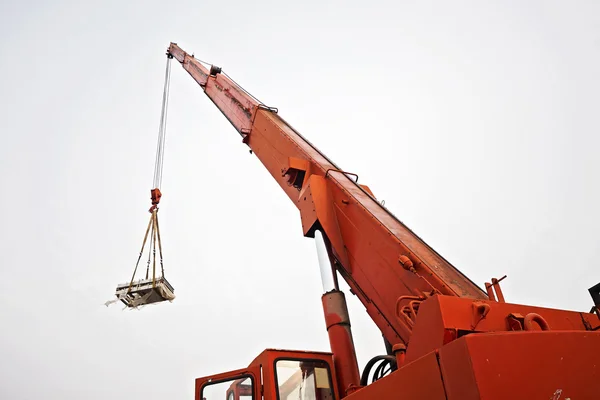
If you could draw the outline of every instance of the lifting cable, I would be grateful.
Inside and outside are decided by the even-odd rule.
[[[170,84],[171,62],[172,57],[167,57],[167,61],[165,75],[165,81],[163,90],[162,107],[156,152],[153,181],[153,188],[151,192],[152,207],[148,210],[151,214],[150,219],[144,237],[142,245],[128,289],[129,292],[133,287],[135,276],[147,242],[149,242],[149,248],[145,279],[150,280],[150,267],[152,263],[152,286],[155,287],[157,278],[156,273],[156,250],[158,246],[160,269],[160,277],[164,278],[163,258],[161,240],[158,221],[158,205],[162,196],[160,189],[162,182],[164,151],[166,131],[168,102]]]
[[[162,181],[163,164],[164,154],[164,148],[166,132],[167,113],[168,105],[168,98],[170,87],[171,57],[167,57],[167,61],[165,75],[165,79],[162,102],[162,108],[157,145],[153,187],[156,188],[160,188]]]

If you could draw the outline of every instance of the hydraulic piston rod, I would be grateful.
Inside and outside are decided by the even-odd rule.
[[[324,292],[322,299],[325,320],[334,361],[338,386],[342,392],[360,385],[360,377],[356,354],[347,305],[344,293],[338,289],[330,256],[330,250],[327,240],[318,229],[315,233],[315,239]]]

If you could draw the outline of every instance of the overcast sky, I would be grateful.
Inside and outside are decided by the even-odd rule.
[[[160,219],[167,275],[176,291],[176,301],[127,313],[118,305],[105,307],[117,284],[129,280],[147,223],[167,45],[172,40],[197,57],[216,64],[265,103],[279,108],[279,113],[344,169],[355,173],[404,222],[477,284],[507,274],[502,286],[509,302],[586,311],[593,305],[586,289],[600,281],[598,229],[600,223],[599,138],[600,3],[593,1],[416,2],[412,1],[206,1],[47,1],[1,1],[0,6],[0,122],[0,207],[3,216],[0,225],[0,399],[192,399],[195,377],[244,367],[266,347],[329,350],[320,303],[321,283],[313,240],[302,237],[299,213],[218,110],[177,62],[173,67]],[[381,336],[356,298],[348,295],[360,366],[383,351]]]

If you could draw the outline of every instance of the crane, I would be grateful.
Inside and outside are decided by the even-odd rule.
[[[440,255],[379,202],[368,186],[358,182],[358,176],[339,167],[280,116],[279,111],[262,103],[239,85],[219,67],[202,62],[171,42],[166,53],[169,60],[174,58],[193,79],[239,134],[242,142],[260,161],[299,211],[303,236],[315,239],[323,288],[322,303],[331,351],[323,352],[266,349],[244,368],[196,379],[195,398],[213,400],[216,388],[228,399],[346,399],[352,400],[373,399],[600,399],[600,284],[589,289],[595,305],[590,312],[562,310],[506,302],[500,284],[504,277],[492,279],[481,288]],[[359,371],[345,296],[337,284],[340,275],[363,305],[383,336],[386,353],[374,357]]]

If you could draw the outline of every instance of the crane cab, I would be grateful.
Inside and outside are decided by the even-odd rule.
[[[336,383],[332,353],[295,351],[268,349],[260,354],[248,367],[219,374],[196,379],[195,392],[195,400],[284,400],[301,398],[319,400],[329,400],[340,399]]]

